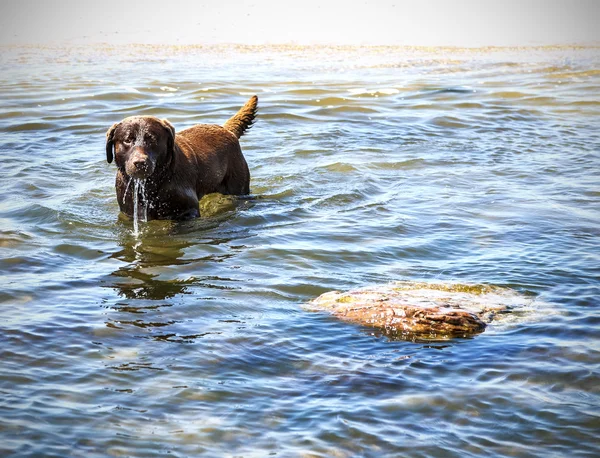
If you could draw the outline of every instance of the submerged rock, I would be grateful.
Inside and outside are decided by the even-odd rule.
[[[307,305],[308,309],[318,311],[325,311],[342,320],[379,329],[389,336],[407,339],[442,340],[458,337],[468,337],[483,332],[490,321],[500,314],[508,313],[517,303],[524,303],[524,298],[512,290],[486,285],[472,285],[441,283],[431,283],[399,282],[386,285],[373,286],[344,292],[334,291],[322,294]]]
[[[235,210],[237,201],[236,196],[226,195],[218,193],[211,193],[202,197],[199,202],[199,209],[202,217],[212,217],[227,211]]]

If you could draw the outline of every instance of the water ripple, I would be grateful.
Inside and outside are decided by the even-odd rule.
[[[0,451],[17,456],[199,455],[424,456],[596,456],[600,396],[598,332],[598,179],[598,57],[596,48],[449,49],[386,47],[233,46],[5,48],[0,66],[0,120],[3,130],[0,206],[1,293]],[[136,237],[131,221],[119,216],[114,191],[114,165],[105,164],[105,132],[111,124],[134,113],[168,118],[180,130],[199,122],[223,123],[250,95],[259,94],[259,120],[240,141],[252,173],[252,196],[234,201],[207,200],[203,219],[182,223],[155,221],[142,224]],[[303,310],[302,305],[322,293],[400,280],[489,284],[513,289],[537,305],[489,328],[476,339],[458,339],[441,343],[394,341],[383,334]]]

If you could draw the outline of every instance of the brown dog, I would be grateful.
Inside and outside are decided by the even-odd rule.
[[[249,195],[250,174],[238,140],[255,121],[258,99],[254,95],[224,126],[199,124],[176,134],[174,128],[168,121],[149,116],[129,117],[111,127],[106,133],[106,151],[108,164],[113,161],[113,147],[117,167],[116,186],[117,198],[121,211],[130,217],[134,215],[134,200],[138,202],[138,215],[143,215],[148,219],[189,219],[199,216],[199,200],[203,195],[215,192],[232,195]],[[138,186],[133,185],[138,179],[142,190],[135,196]]]

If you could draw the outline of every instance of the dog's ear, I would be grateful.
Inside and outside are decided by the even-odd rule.
[[[163,126],[167,131],[169,133],[168,144],[168,151],[172,154],[174,148],[175,138],[175,129],[173,125],[167,120],[162,118],[161,122]]]
[[[107,162],[110,164],[113,160],[113,153],[114,133],[116,129],[120,123],[114,123],[109,129],[106,134],[106,154]]]

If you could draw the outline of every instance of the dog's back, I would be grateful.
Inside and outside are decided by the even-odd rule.
[[[176,147],[184,156],[186,160],[180,160],[173,166],[178,176],[188,175],[188,172],[193,171],[195,189],[199,198],[206,194],[214,192],[232,195],[244,195],[249,194],[250,173],[247,163],[242,153],[238,138],[230,131],[219,125],[199,124],[177,133],[175,140]]]
[[[177,134],[175,140],[176,144],[183,153],[195,162],[192,157],[196,158],[198,170],[212,170],[211,174],[198,174],[202,178],[197,182],[196,189],[199,196],[212,192],[234,195],[244,195],[249,194],[250,175],[247,163],[242,153],[238,140],[254,123],[257,113],[258,97],[253,95],[243,107],[222,126],[201,124],[184,130]]]

